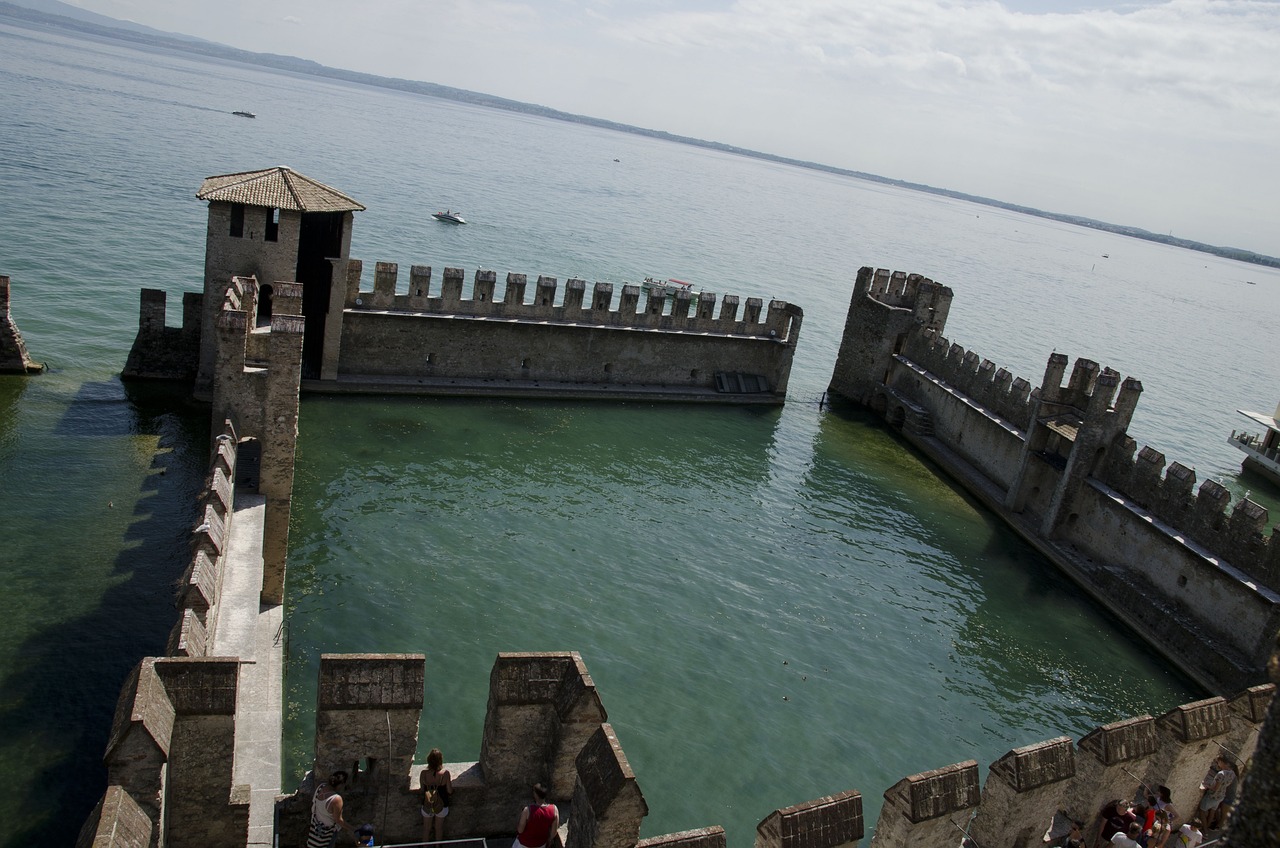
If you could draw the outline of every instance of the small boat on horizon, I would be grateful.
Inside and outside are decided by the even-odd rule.
[[[251,119],[256,118],[255,114],[251,112],[242,110],[237,110],[232,112],[233,115]]]
[[[460,213],[456,213],[450,210],[433,213],[432,217],[439,221],[454,224],[465,224],[467,223]]]

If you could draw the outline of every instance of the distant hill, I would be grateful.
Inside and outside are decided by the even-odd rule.
[[[166,37],[184,41],[211,43],[204,39],[177,33],[166,32],[129,21],[121,20],[89,11],[59,0],[22,0],[18,5],[50,15],[67,17],[74,20],[99,26],[122,29],[138,33]]]
[[[167,33],[83,10],[57,0],[24,0],[22,5],[0,1],[0,20],[21,26],[64,29],[87,35],[272,68],[402,91],[655,138],[840,175],[1014,211],[1020,213],[1212,254],[1230,259],[1272,267],[1280,267],[1280,259],[1240,248],[1216,246],[1128,226],[1112,224],[1084,217],[1051,212],[989,198],[728,145],[556,110],[551,108],[439,84],[373,75],[329,67],[310,60],[282,55],[252,52],[180,34]]]

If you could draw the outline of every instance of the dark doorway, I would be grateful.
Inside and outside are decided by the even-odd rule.
[[[273,287],[269,284],[259,285],[256,321],[256,327],[261,328],[270,326],[273,309]]]
[[[249,493],[259,493],[261,466],[261,443],[256,439],[251,438],[240,441],[237,447],[235,474],[235,487],[237,491]]]
[[[334,212],[330,213],[304,213],[301,218],[296,279],[303,287],[302,311],[305,321],[302,368],[302,378],[318,378],[320,374],[326,321],[332,284],[332,266],[328,259],[339,257],[342,249],[343,223],[346,213]]]

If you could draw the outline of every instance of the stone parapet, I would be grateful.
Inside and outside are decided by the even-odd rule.
[[[31,359],[20,331],[12,318],[10,310],[10,278],[6,275],[0,275],[0,374],[36,374],[44,371],[44,366]]]

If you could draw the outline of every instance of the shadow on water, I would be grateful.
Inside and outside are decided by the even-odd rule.
[[[128,673],[142,656],[162,654],[168,633],[175,622],[174,588],[187,562],[195,502],[207,461],[207,410],[186,406],[170,387],[128,386],[109,381],[84,385],[54,428],[65,450],[118,450],[120,444],[145,444],[153,452],[138,492],[109,481],[99,481],[121,507],[134,496],[132,511],[109,574],[97,578],[106,587],[94,608],[83,614],[36,628],[17,648],[19,659],[0,682],[0,728],[4,728],[3,760],[25,764],[33,770],[4,803],[13,811],[51,811],[34,819],[11,815],[4,845],[70,844],[106,786],[103,756],[120,688]],[[50,537],[39,544],[50,553],[46,569],[50,580],[74,580],[77,566],[71,540]],[[68,445],[68,440],[95,440],[102,445]],[[92,551],[84,557],[92,568]]]
[[[958,622],[951,650],[961,667],[946,683],[956,696],[976,699],[1007,728],[1042,726],[1055,732],[1082,733],[1099,723],[1151,711],[1160,712],[1205,693],[1192,679],[1126,628],[1114,616],[931,461],[919,454],[902,436],[866,410],[838,405],[821,423],[814,451],[863,481],[915,525],[903,531],[918,540],[911,556],[920,575],[938,586],[946,586],[954,598],[948,609]],[[815,462],[815,475],[832,475],[829,462]],[[832,485],[817,479],[814,486]]]

